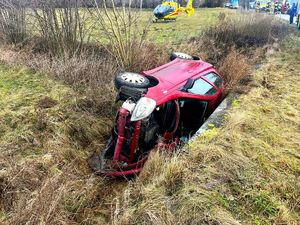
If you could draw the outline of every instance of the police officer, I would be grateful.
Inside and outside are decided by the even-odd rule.
[[[294,18],[296,14],[296,5],[294,2],[293,4],[290,10],[289,9],[290,20],[290,24],[293,24]]]

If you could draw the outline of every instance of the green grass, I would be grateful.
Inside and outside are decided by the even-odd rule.
[[[217,23],[219,14],[223,12],[229,15],[229,16],[233,15],[237,12],[222,8],[200,8],[195,10],[195,13],[189,17],[184,13],[181,13],[175,22],[161,22],[153,23],[152,21],[154,16],[152,10],[146,10],[142,11],[139,15],[139,27],[141,32],[147,24],[151,21],[149,26],[148,35],[149,41],[163,44],[164,43],[176,42],[176,43],[180,42],[184,39],[186,40],[189,38],[196,36],[208,27]],[[91,33],[91,41],[96,40],[104,40],[99,34],[99,30],[97,30],[97,22],[93,21],[89,21],[89,24],[94,24],[95,26]]]
[[[38,73],[34,74],[29,69],[20,69],[16,70],[8,68],[7,66],[1,65],[0,68],[0,121],[1,119],[0,128],[0,142],[4,146],[8,144],[12,144],[17,140],[23,143],[20,147],[20,153],[24,153],[24,151],[29,150],[32,154],[34,150],[39,151],[39,147],[34,145],[33,142],[37,141],[35,133],[40,131],[39,126],[43,119],[40,114],[41,112],[38,107],[38,101],[47,96],[60,102],[61,105],[67,106],[72,103],[66,97],[67,93],[70,93],[70,89],[58,83],[46,78],[42,75]],[[55,121],[50,118],[59,115],[59,108],[55,107],[46,111],[50,121],[49,126],[55,125]]]
[[[161,43],[178,42],[184,39],[185,40],[198,35],[209,26],[215,25],[218,21],[218,17],[221,12],[225,12],[229,15],[235,12],[220,8],[207,8],[203,9],[201,8],[195,10],[195,14],[189,17],[184,14],[185,13],[180,14],[176,21],[177,22],[163,23],[153,23],[150,27],[149,34],[149,38],[153,41]],[[150,14],[153,12],[149,12]],[[145,18],[147,17],[145,14]]]

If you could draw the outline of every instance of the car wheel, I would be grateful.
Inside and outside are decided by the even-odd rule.
[[[172,53],[171,54],[170,59],[171,61],[177,58],[181,59],[192,60],[194,59],[194,57],[184,53],[178,52],[174,52]]]
[[[131,87],[136,88],[146,88],[149,86],[150,82],[148,78],[140,74],[128,72],[122,72],[124,73],[119,73],[115,78],[115,85],[117,89],[120,89],[122,85],[123,86]]]

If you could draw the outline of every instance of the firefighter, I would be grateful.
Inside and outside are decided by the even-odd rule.
[[[276,1],[274,5],[274,14],[279,14],[280,12],[281,7],[278,1]]]
[[[285,13],[290,14],[288,13],[291,7],[289,2],[287,0],[285,4],[286,5],[286,9]]]
[[[266,12],[271,12],[271,2],[269,1],[268,3],[267,1]]]
[[[256,12],[259,12],[260,10],[260,2],[258,0],[256,3]]]

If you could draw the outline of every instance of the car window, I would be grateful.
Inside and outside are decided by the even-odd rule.
[[[205,74],[205,78],[206,78],[217,86],[217,87],[222,88],[224,83],[223,79],[221,77],[214,73],[210,73],[206,75]]]
[[[188,89],[188,92],[194,94],[202,95],[206,95],[211,96],[218,92],[217,91],[213,86],[204,80],[200,78],[201,79],[196,80],[192,88]]]

